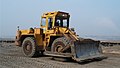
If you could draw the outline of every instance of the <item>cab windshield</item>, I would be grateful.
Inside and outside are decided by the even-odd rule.
[[[69,19],[67,18],[57,17],[55,22],[55,26],[65,27],[69,27]]]

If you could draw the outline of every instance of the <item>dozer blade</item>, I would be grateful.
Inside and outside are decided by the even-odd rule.
[[[77,61],[83,60],[96,58],[103,57],[102,52],[102,50],[99,44],[101,42],[97,41],[94,41],[89,39],[87,40],[80,41],[78,42],[74,42],[72,46],[72,52],[74,55],[74,59]]]

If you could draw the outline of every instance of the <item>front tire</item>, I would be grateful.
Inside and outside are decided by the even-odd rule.
[[[25,38],[22,44],[23,54],[28,57],[36,57],[38,55],[39,51],[37,51],[37,47],[35,41],[36,40],[32,37],[28,37],[26,38]]]
[[[51,51],[54,52],[60,52],[61,50],[62,49],[70,43],[70,41],[64,37],[60,37],[60,38],[55,39],[53,43],[52,44]],[[69,49],[61,53],[70,53],[71,52],[70,47]]]

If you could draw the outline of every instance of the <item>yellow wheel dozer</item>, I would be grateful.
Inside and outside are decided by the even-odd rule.
[[[52,12],[44,13],[41,17],[41,21],[40,28],[32,28],[25,30],[20,30],[19,27],[17,33],[16,38],[16,42],[15,40],[16,45],[22,47],[24,55],[29,57],[33,57],[38,55],[39,54],[43,54],[44,52],[49,55],[55,56],[70,57],[75,60],[78,61],[88,59],[103,57],[102,52],[102,50],[100,46],[100,41],[96,41],[91,39],[87,39],[79,38],[75,31],[74,32],[74,28],[69,28],[69,17],[70,17],[69,13],[58,11],[54,12]]]

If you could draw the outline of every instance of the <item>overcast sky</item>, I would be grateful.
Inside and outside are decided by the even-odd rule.
[[[81,36],[90,35],[99,35],[112,36],[112,35],[116,36],[120,36],[120,0],[0,0],[0,37],[7,37],[12,36],[14,37],[16,33],[17,27],[19,24],[21,30],[22,29],[27,29],[31,27],[39,27],[40,21],[40,17],[44,12],[55,11],[59,10],[69,12],[71,16],[70,21],[70,27],[71,27],[75,28],[76,32]]]

